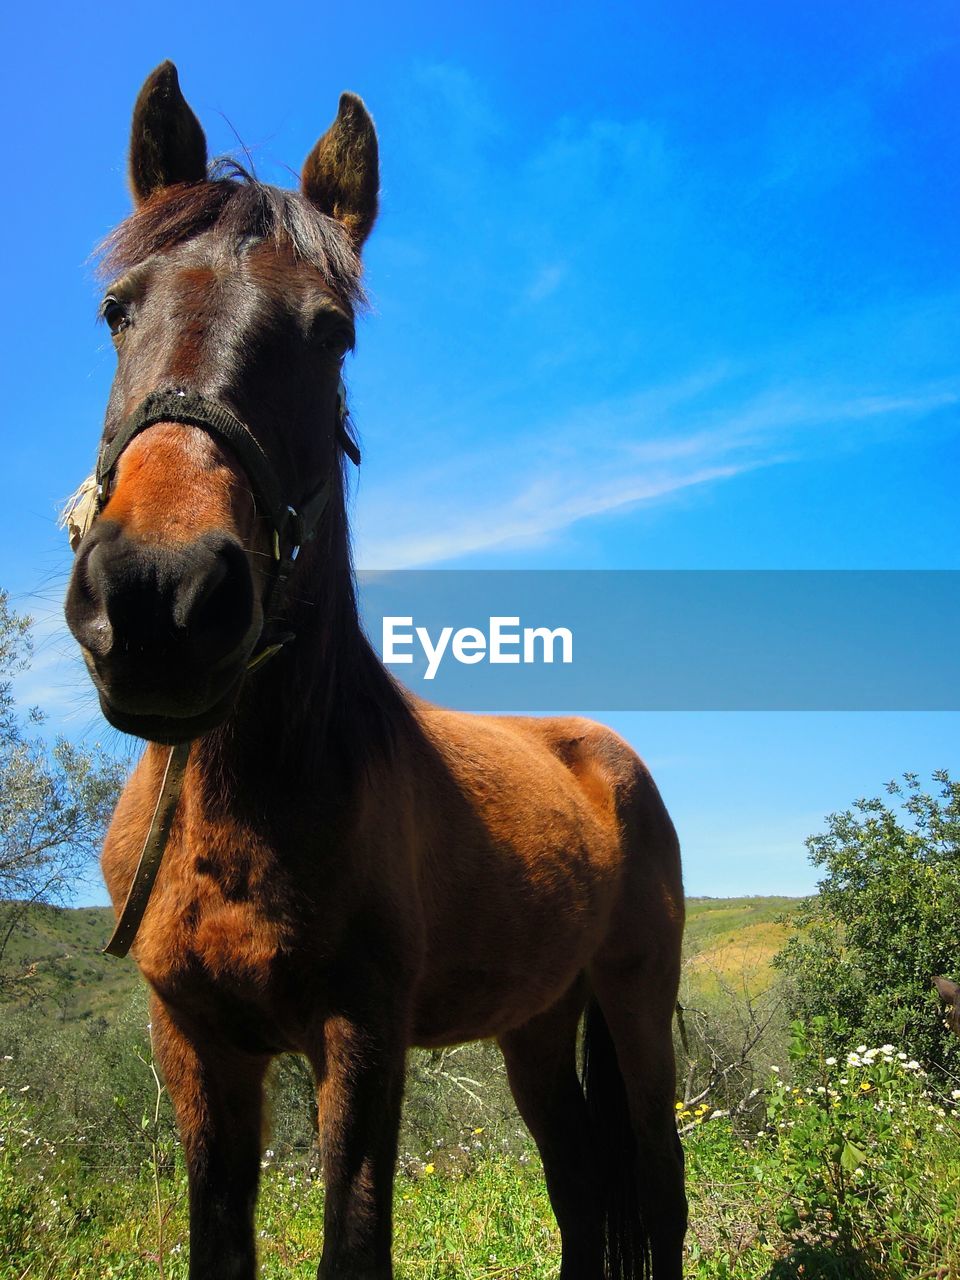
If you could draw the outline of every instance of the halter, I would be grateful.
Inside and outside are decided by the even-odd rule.
[[[116,434],[100,449],[95,476],[95,503],[89,522],[99,515],[110,482],[122,453],[138,434],[152,426],[169,422],[194,426],[227,443],[239,459],[249,479],[259,508],[271,524],[274,571],[262,603],[265,618],[269,605],[276,609],[285,591],[287,581],[302,544],[311,539],[328,504],[331,490],[331,477],[327,477],[295,507],[285,500],[281,482],[273,465],[248,426],[223,405],[196,392],[169,390],[150,393],[121,424]],[[346,390],[341,377],[337,392],[338,407],[336,433],[339,445],[355,465],[360,466],[361,454],[346,429]],[[293,637],[293,632],[284,632],[265,645],[249,662],[249,669],[256,669]]]
[[[272,527],[273,573],[263,600],[264,618],[269,604],[277,609],[302,544],[311,539],[330,500],[331,482],[329,475],[294,507],[285,500],[283,487],[273,465],[248,426],[222,404],[194,392],[172,390],[150,393],[126,419],[110,442],[101,446],[94,477],[82,487],[64,514],[74,550],[101,510],[119,458],[136,435],[154,425],[171,422],[194,426],[227,443],[237,456],[250,481],[257,505]],[[186,771],[191,743],[182,743],[169,749],[152,820],[119,919],[103,953],[125,957],[135,938],[147,906],[172,827]],[[346,429],[347,412],[345,387],[342,378],[338,385],[337,443],[357,467],[362,456]],[[248,673],[257,670],[295,636],[288,630],[275,635],[248,661]]]

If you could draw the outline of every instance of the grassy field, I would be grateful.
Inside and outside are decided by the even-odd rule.
[[[687,926],[685,938],[685,989],[694,998],[700,994],[711,996],[724,991],[732,994],[756,996],[768,987],[773,978],[770,962],[787,938],[791,929],[781,921],[797,904],[797,899],[778,897],[748,897],[735,899],[692,898],[687,901]]]
[[[820,1107],[815,1086],[796,1092],[775,1082],[761,1129],[744,1135],[725,1117],[705,1118],[685,1139],[691,1215],[685,1274],[703,1280],[946,1280],[960,1276],[958,1119],[949,1100],[928,1095],[921,1082],[891,1067],[857,1071],[845,1090]],[[76,1146],[49,1143],[30,1103],[0,1093],[0,1115],[6,1139],[0,1150],[0,1280],[129,1280],[147,1276],[187,1280],[186,1184],[178,1156],[161,1143],[159,1163],[145,1150],[141,1166],[117,1178],[85,1166]],[[395,1194],[395,1253],[400,1280],[543,1280],[556,1274],[561,1249],[535,1154],[530,1148],[477,1125],[454,1144],[402,1161]],[[313,1279],[322,1246],[323,1192],[314,1158],[275,1160],[269,1150],[264,1160],[257,1220],[260,1274],[272,1280]],[[865,1093],[872,1093],[898,1117],[899,1133],[878,1122],[875,1104]]]
[[[42,1006],[65,1021],[116,1014],[127,1002],[140,980],[133,962],[121,963],[100,953],[113,928],[113,909],[95,907],[72,909],[36,905],[28,909],[12,933],[3,958],[3,975],[9,980],[0,990],[0,1001]]]
[[[703,1101],[677,1104],[686,1155],[691,1212],[686,1275],[706,1280],[960,1280],[960,1131],[954,1098],[890,1049],[846,1056],[850,1046],[802,1045],[803,1076],[792,1076],[787,1030],[770,961],[789,931],[779,920],[795,903],[783,898],[691,899],[682,992],[691,1029],[689,1057],[678,1044],[691,1098],[718,1063],[734,1062],[759,1019],[769,1027],[734,1072],[718,1077]],[[168,1102],[151,1076],[145,993],[133,964],[100,956],[113,916],[105,909],[34,908],[10,942],[0,1000],[0,1280],[186,1280],[186,1184]],[[560,1247],[535,1150],[513,1110],[499,1056],[490,1045],[411,1055],[395,1202],[397,1271],[402,1280],[536,1280],[557,1274]],[[322,1243],[323,1194],[310,1122],[312,1084],[297,1059],[285,1059],[273,1083],[273,1124],[264,1159],[257,1227],[263,1277],[314,1277]]]

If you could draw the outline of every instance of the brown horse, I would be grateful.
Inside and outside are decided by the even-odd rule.
[[[162,865],[134,949],[152,993],[153,1041],[176,1111],[189,1173],[193,1280],[246,1280],[256,1272],[253,1217],[260,1159],[264,1073],[276,1054],[305,1053],[316,1073],[326,1199],[321,1280],[384,1280],[391,1275],[391,1200],[407,1048],[497,1039],[518,1108],[538,1144],[561,1236],[563,1280],[680,1278],[686,1206],[675,1118],[672,1033],[684,910],[676,833],[646,767],[616,734],[588,720],[482,717],[450,712],[407,697],[381,665],[358,623],[345,508],[345,453],[355,454],[340,405],[340,371],[361,299],[359,252],[378,211],[377,135],[360,99],[343,94],[336,120],[307,158],[298,193],[264,186],[238,170],[208,169],[204,135],[167,62],[147,79],[134,110],[129,168],[136,209],[107,242],[105,315],[119,359],[101,443],[99,514],[79,544],[66,609],[109,722],[151,742],[118,803],[101,865],[114,903],[123,903],[153,813],[169,744],[192,741],[185,781]],[[585,1009],[584,1079],[577,1074],[577,1028]]]
[[[945,1007],[944,1021],[946,1026],[957,1035],[960,1036],[960,985],[944,976],[935,976],[932,981],[938,992],[942,1003]]]

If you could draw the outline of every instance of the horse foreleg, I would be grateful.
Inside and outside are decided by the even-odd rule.
[[[325,1187],[324,1240],[318,1280],[391,1280],[392,1195],[405,1067],[405,1045],[395,1034],[373,1030],[342,1016],[327,1020],[321,1049],[311,1055],[318,1078],[318,1112]]]
[[[153,1047],[174,1106],[186,1160],[188,1175],[190,1223],[190,1280],[253,1280],[256,1272],[254,1217],[260,1158],[263,1079],[269,1059],[248,1055],[211,1041],[197,1042],[174,1022],[157,996],[151,1002]]]

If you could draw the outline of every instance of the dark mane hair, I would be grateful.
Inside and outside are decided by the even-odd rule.
[[[158,191],[112,231],[95,252],[100,277],[116,278],[151,256],[213,228],[234,244],[252,235],[290,244],[298,257],[318,270],[344,303],[354,311],[365,305],[360,260],[345,230],[338,222],[319,211],[301,192],[263,184],[235,161],[220,159],[211,164],[206,182],[176,184]]]

